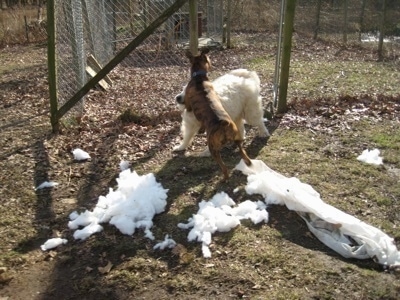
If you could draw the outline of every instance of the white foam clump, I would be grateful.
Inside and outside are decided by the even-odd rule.
[[[199,211],[189,219],[187,224],[179,223],[178,227],[182,229],[187,229],[192,228],[188,235],[188,241],[197,241],[202,243],[202,250],[203,256],[207,258],[211,257],[211,253],[209,246],[212,240],[212,234],[217,231],[222,232],[227,232],[240,224],[240,220],[245,219],[250,219],[256,224],[263,221],[268,222],[268,215],[265,204],[260,201],[256,203],[247,200],[234,208],[235,203],[224,191],[217,194],[209,201],[202,200],[199,204]]]
[[[121,160],[119,166],[121,171],[123,171],[127,169],[129,169],[130,165],[130,162],[125,160]]]
[[[380,154],[380,150],[378,149],[368,150],[370,149],[365,149],[362,153],[362,154],[357,157],[357,160],[370,164],[377,165],[381,165],[383,162],[383,158],[379,156]]]
[[[53,238],[48,240],[42,245],[41,244],[41,249],[44,251],[52,249],[60,245],[65,244],[67,243],[67,239],[57,238]]]
[[[152,248],[155,250],[159,249],[162,250],[167,249],[165,248],[170,248],[170,249],[175,247],[176,246],[176,242],[171,238],[170,238],[168,234],[165,237],[164,241],[158,243]]]
[[[43,189],[44,188],[57,186],[59,183],[53,181],[47,182],[49,181],[45,181],[35,188],[35,190]]]
[[[133,235],[136,229],[140,228],[144,229],[146,237],[153,240],[154,237],[150,229],[153,225],[153,220],[154,215],[163,212],[165,208],[167,195],[168,190],[163,188],[161,184],[156,181],[155,177],[152,173],[141,176],[134,171],[128,169],[121,172],[117,180],[118,186],[115,191],[110,188],[109,193],[105,196],[100,196],[97,204],[93,211],[86,210],[85,212],[79,214],[75,212],[70,215],[69,228],[76,231],[74,233],[74,238],[84,240],[93,234],[102,230],[101,223],[109,223],[117,227],[121,233],[128,235]],[[77,229],[82,226],[84,229]]]
[[[72,152],[74,156],[74,159],[77,160],[86,160],[91,158],[89,154],[85,151],[79,148],[77,148],[72,151]]]

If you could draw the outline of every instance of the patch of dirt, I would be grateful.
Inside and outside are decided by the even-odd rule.
[[[69,114],[62,119],[62,133],[51,134],[45,48],[19,46],[0,50],[0,58],[9,68],[2,66],[0,84],[0,193],[3,199],[0,208],[1,257],[0,266],[0,300],[33,299],[230,299],[240,298],[263,299],[346,299],[350,294],[355,299],[398,299],[400,295],[400,273],[395,270],[385,270],[371,260],[359,261],[344,259],[320,243],[309,231],[299,216],[282,207],[268,208],[271,218],[269,224],[257,225],[245,224],[232,232],[216,234],[212,245],[213,259],[207,260],[202,257],[199,244],[187,242],[187,233],[175,226],[197,212],[197,204],[203,199],[208,199],[218,191],[226,191],[239,202],[250,198],[261,200],[259,196],[248,196],[243,190],[247,178],[234,172],[228,183],[220,183],[220,170],[212,160],[191,155],[205,146],[204,135],[199,135],[186,155],[170,151],[180,141],[180,114],[173,99],[182,87],[187,70],[178,66],[151,68],[117,67],[110,75],[115,84],[110,92],[94,90],[87,96],[84,115],[78,122]],[[398,247],[400,240],[399,190],[394,187],[399,180],[374,182],[380,169],[353,170],[352,179],[357,178],[357,172],[371,172],[363,175],[373,187],[371,193],[383,185],[392,205],[372,203],[362,197],[367,191],[361,188],[352,194],[347,171],[338,171],[333,183],[325,173],[317,173],[325,163],[338,166],[360,148],[353,135],[363,136],[358,128],[360,120],[370,124],[384,124],[391,136],[387,149],[391,175],[400,168],[400,138],[398,134],[400,109],[400,95],[349,95],[318,99],[292,98],[287,115],[275,117],[268,125],[273,135],[270,141],[255,137],[255,131],[248,127],[245,147],[251,157],[267,160],[270,166],[289,176],[302,176],[308,183],[316,185],[328,202],[334,202],[335,196],[344,198],[335,203],[369,222],[382,225],[394,237]],[[159,241],[169,232],[180,246],[172,251],[154,251],[154,243],[138,232],[133,237],[125,236],[111,226],[83,242],[75,241],[67,226],[68,216],[73,210],[93,209],[99,196],[107,194],[109,187],[115,187],[121,160],[128,160],[139,174],[154,172],[158,181],[169,189],[167,211],[155,217],[152,230]],[[259,48],[251,45],[211,53],[214,69],[221,73],[227,70],[245,66],[248,60],[265,55],[265,46]],[[304,55],[308,57],[313,52],[321,60],[338,52],[337,48],[316,42]],[[69,243],[46,253],[39,248],[49,237],[68,237]],[[354,60],[375,57],[369,50],[349,48],[344,52]],[[91,160],[82,164],[73,160],[71,151],[78,146],[91,154]],[[238,156],[231,155],[232,148],[222,152],[230,169],[236,164]],[[52,189],[34,190],[43,181],[56,181],[60,185]],[[265,97],[270,74],[262,74]],[[337,188],[346,184],[349,191],[341,195]],[[298,133],[304,137],[304,141],[292,142]],[[379,134],[379,143],[384,144],[386,135]],[[297,50],[307,47],[299,42]],[[298,154],[304,161],[295,161]],[[232,193],[239,186],[240,192]],[[307,161],[308,153],[313,160]],[[377,194],[375,201],[382,200]]]

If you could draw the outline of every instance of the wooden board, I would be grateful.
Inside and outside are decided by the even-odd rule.
[[[99,85],[105,90],[109,89],[110,87],[110,85],[103,79],[102,79],[99,81]],[[89,66],[86,67],[86,72],[92,77],[93,77],[98,73]]]
[[[97,75],[97,73],[102,69],[102,67],[95,57],[92,54],[87,57],[87,65],[91,67],[91,69],[95,71]],[[104,80],[110,85],[108,86],[112,86],[112,81],[108,75],[107,74],[104,78]]]

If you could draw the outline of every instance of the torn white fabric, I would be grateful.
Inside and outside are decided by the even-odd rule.
[[[380,264],[389,267],[400,266],[400,253],[395,245],[394,240],[380,230],[372,226],[365,223],[360,220],[329,205],[322,201],[319,194],[310,185],[302,183],[296,178],[289,178],[282,175],[269,168],[265,163],[259,160],[252,160],[252,165],[249,167],[242,161],[234,168],[248,175],[247,181],[246,192],[250,194],[260,194],[264,197],[266,204],[285,204],[288,209],[295,211],[304,219],[311,232],[323,243],[344,257],[361,259],[372,258]]]

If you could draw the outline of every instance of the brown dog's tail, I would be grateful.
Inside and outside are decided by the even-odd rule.
[[[230,124],[232,123],[228,120],[223,119],[225,120],[220,120],[221,125],[225,127],[232,125]]]

